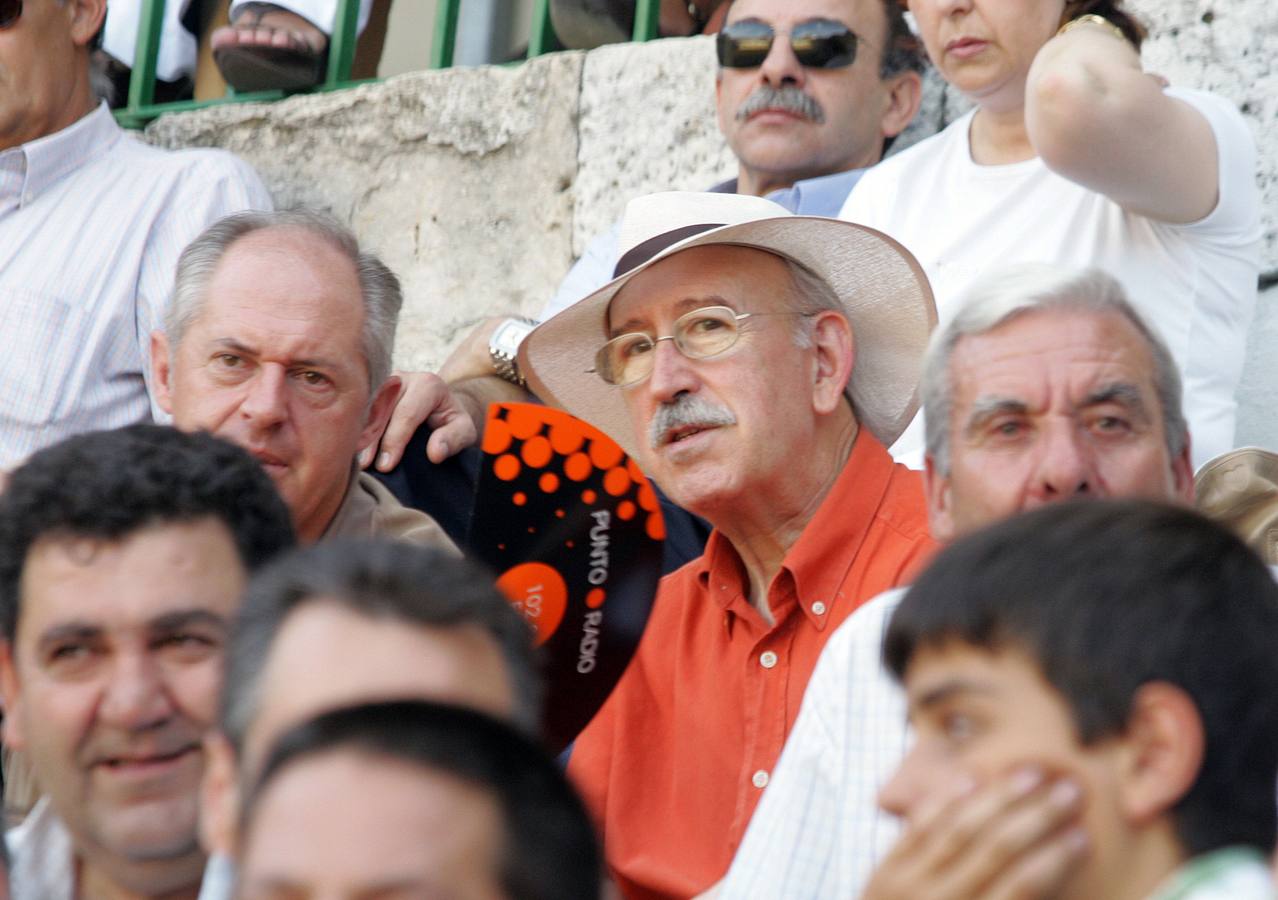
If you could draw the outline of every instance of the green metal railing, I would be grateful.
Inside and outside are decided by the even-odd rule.
[[[286,96],[282,91],[236,93],[230,90],[223,98],[155,103],[156,65],[166,0],[144,0],[126,106],[116,111],[116,118],[126,127],[139,128],[163,113],[188,110],[232,102],[269,101]],[[340,0],[336,27],[330,38],[330,51],[324,81],[308,92],[331,91],[374,80],[352,80],[350,75],[356,49],[359,0]],[[426,67],[434,69],[452,67],[461,0],[438,0],[429,58]],[[535,0],[528,43],[527,59],[560,49],[550,18],[550,0]],[[637,0],[632,40],[645,41],[657,37],[660,0]]]

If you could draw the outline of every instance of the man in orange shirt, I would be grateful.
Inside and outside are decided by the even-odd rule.
[[[668,193],[632,200],[622,223],[620,277],[536,329],[520,347],[520,365],[535,393],[613,435],[675,501],[715,525],[704,555],[662,580],[654,611],[635,659],[604,708],[578,739],[568,767],[603,828],[606,855],[614,877],[628,897],[688,897],[710,887],[724,874],[795,717],[813,665],[827,638],[860,603],[907,578],[931,548],[919,475],[892,462],[886,451],[916,411],[919,362],[936,313],[925,277],[910,254],[877,232],[841,221],[793,216],[771,201],[745,195]]]

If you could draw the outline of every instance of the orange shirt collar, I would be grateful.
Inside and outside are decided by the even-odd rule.
[[[783,560],[781,578],[786,571],[793,580],[803,613],[818,630],[823,630],[831,619],[830,613],[843,599],[839,586],[844,582],[886,493],[893,470],[892,458],[876,438],[862,426],[840,474],[813,516]],[[729,585],[731,590],[709,592],[717,604],[726,609],[736,596],[744,596],[748,589],[745,567],[732,543],[716,528],[709,537],[704,554],[695,563],[697,576],[703,587],[711,583]],[[825,603],[825,614],[813,613],[812,604]]]

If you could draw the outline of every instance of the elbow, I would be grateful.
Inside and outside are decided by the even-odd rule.
[[[1055,69],[1033,72],[1027,85],[1026,108],[1026,130],[1031,144],[1048,167],[1062,174],[1067,174],[1094,153],[1098,136],[1108,132],[1113,122],[1121,120],[1121,112],[1115,109],[1115,99],[1102,80],[1083,66],[1074,66],[1069,70]]]

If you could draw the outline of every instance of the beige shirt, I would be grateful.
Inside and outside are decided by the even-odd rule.
[[[438,524],[426,513],[405,506],[378,480],[366,472],[358,472],[352,480],[341,505],[323,535],[324,539],[335,537],[389,537],[418,545],[445,549],[458,556],[462,553]]]

